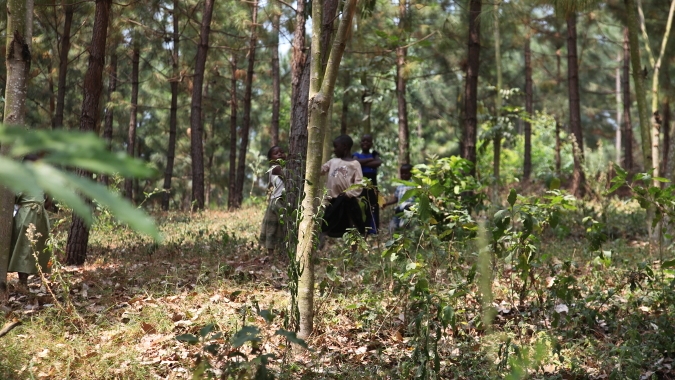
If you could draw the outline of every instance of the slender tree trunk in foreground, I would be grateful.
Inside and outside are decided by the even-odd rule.
[[[621,134],[621,121],[623,113],[622,112],[622,108],[621,75],[621,67],[617,65],[615,76],[615,85],[616,89],[615,93],[616,103],[616,119],[615,142],[615,164],[620,166],[622,161],[621,158],[621,141],[622,143]],[[621,63],[623,55],[619,54],[617,62]]]
[[[236,208],[236,193],[235,189],[236,179],[236,170],[237,136],[237,90],[237,58],[236,53],[233,53],[231,65],[232,66],[230,98],[230,131],[229,162],[228,189],[228,209],[232,210]]]
[[[194,73],[190,120],[191,134],[192,184],[192,208],[199,210],[204,209],[205,200],[204,187],[204,153],[203,142],[202,97],[204,74],[209,43],[210,27],[213,12],[214,0],[205,0],[200,33],[200,40],[195,61],[195,69]]]
[[[405,68],[407,52],[407,48],[399,46],[396,50],[396,88],[398,108],[398,162],[399,166],[410,163],[409,132],[406,93],[406,82]],[[404,30],[404,25],[407,15],[407,0],[399,0],[399,29]],[[408,41],[403,38],[402,43],[404,44]]]
[[[127,140],[127,153],[131,158],[135,157],[136,143],[136,136],[138,108],[139,76],[140,46],[137,40],[138,36],[135,36],[133,43],[132,60],[132,86],[130,108],[130,115]],[[134,199],[133,194],[133,188],[134,178],[125,178],[125,197],[133,203]]]
[[[628,28],[624,28],[623,57],[622,92],[623,113],[622,122],[622,136],[623,158],[623,168],[630,172],[634,169],[633,158],[633,134],[630,108],[632,103],[630,97],[630,55],[628,35]]]
[[[496,110],[495,114],[498,128],[493,139],[493,167],[494,183],[492,189],[492,198],[493,204],[500,204],[498,196],[499,189],[502,137],[501,112],[502,104],[501,91],[503,84],[502,74],[501,53],[500,45],[501,41],[499,26],[499,6],[500,2],[493,3],[494,31],[495,64],[497,72],[497,80],[495,106]]]
[[[178,19],[178,10],[179,0],[173,0],[173,12],[172,16],[173,22],[173,36],[172,59],[172,77],[170,82],[171,92],[170,118],[169,131],[169,141],[167,149],[167,164],[165,169],[163,186],[164,192],[162,195],[162,210],[168,210],[171,196],[171,187],[175,157],[175,152],[177,128],[178,92],[178,87],[180,80],[179,57],[179,45],[180,35]]]
[[[318,205],[316,200],[320,191],[319,179],[321,164],[317,159],[320,155],[322,147],[328,113],[332,100],[340,62],[346,45],[346,39],[356,7],[356,0],[348,0],[344,7],[343,15],[330,54],[323,80],[321,80],[321,50],[319,37],[321,33],[321,25],[314,23],[312,29],[312,61],[310,79],[310,97],[308,133],[308,140],[306,176],[307,180],[304,185],[305,196],[302,203],[302,218],[298,233],[298,241],[296,258],[302,274],[298,282],[299,337],[305,339],[313,332],[314,273],[312,256],[315,231],[317,226],[315,220]],[[313,20],[321,20],[322,5],[320,0],[313,0]]]
[[[583,197],[585,193],[585,176],[583,171],[584,153],[584,147],[580,111],[579,78],[577,47],[577,17],[576,13],[571,13],[567,18],[567,38],[568,60],[568,81],[570,124],[570,130],[573,136],[573,153],[574,164],[573,175],[570,192],[578,197]]]
[[[243,103],[243,118],[241,134],[241,141],[239,145],[239,153],[237,165],[236,188],[235,186],[236,193],[235,204],[238,209],[243,203],[243,191],[245,179],[246,161],[246,156],[248,147],[251,119],[252,86],[254,71],[257,40],[257,26],[258,2],[254,0],[252,12],[252,26],[249,44],[248,61],[247,75],[245,81],[245,89]]]
[[[25,125],[25,105],[27,90],[27,78],[31,62],[31,44],[33,32],[33,1],[19,0],[8,0],[7,5],[6,54],[6,77],[4,119],[5,124],[21,126]],[[0,299],[4,299],[7,294],[7,272],[11,247],[11,242],[13,226],[13,217],[14,193],[6,187],[0,187]],[[3,144],[0,148],[0,155],[6,156],[9,152],[9,144]]]
[[[529,117],[533,117],[533,86],[532,75],[531,52],[531,32],[529,29],[525,41],[524,53],[525,57],[525,111]],[[523,180],[526,182],[530,180],[532,170],[531,151],[531,139],[532,133],[530,121],[525,121],[524,126],[524,153]]]
[[[280,78],[279,55],[278,51],[279,45],[280,21],[281,11],[277,2],[274,0],[272,8],[272,42],[270,47],[272,54],[272,74],[273,100],[272,104],[271,135],[271,145],[274,146],[279,144],[279,121],[280,99]]]
[[[650,170],[653,163],[652,156],[652,145],[650,129],[650,121],[646,101],[646,93],[644,85],[644,78],[642,75],[642,69],[638,36],[637,14],[635,0],[624,0],[626,11],[626,20],[628,32],[628,39],[633,77],[640,125],[640,133],[642,141],[642,157],[645,170]]]
[[[74,12],[74,6],[71,4],[66,4],[64,8],[65,17],[64,22],[64,28],[60,43],[59,58],[58,88],[55,114],[53,122],[53,129],[60,128],[63,126],[63,117],[65,101],[66,85],[66,79],[68,67],[68,57],[71,45],[70,42],[70,37],[72,21]]]
[[[561,153],[562,145],[560,135],[561,130],[560,123],[556,119],[555,126],[555,134],[556,138],[555,147],[555,166],[556,174],[559,178],[561,175]]]
[[[475,176],[477,159],[476,151],[477,137],[477,97],[478,75],[480,60],[480,18],[482,6],[482,0],[470,0],[469,7],[469,31],[467,69],[465,87],[465,105],[464,109],[465,115],[465,119],[463,135],[463,157],[474,164],[471,170],[471,175]]]
[[[92,40],[89,50],[88,68],[84,80],[84,91],[80,127],[80,131],[94,131],[99,117],[99,104],[103,87],[102,79],[105,63],[106,40],[112,0],[96,0],[95,17],[92,35]],[[89,233],[89,229],[84,220],[76,215],[73,215],[73,220],[69,232],[66,248],[66,265],[83,265],[86,259]],[[91,178],[92,174],[78,169],[78,175]]]

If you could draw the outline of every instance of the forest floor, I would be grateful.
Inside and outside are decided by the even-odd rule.
[[[675,332],[672,272],[658,270],[657,254],[638,238],[618,238],[602,247],[608,254],[599,257],[586,251],[583,240],[574,234],[542,237],[540,265],[532,272],[530,288],[524,293],[514,265],[499,266],[493,284],[494,320],[486,323],[475,278],[475,254],[454,251],[452,241],[409,260],[400,273],[390,252],[382,255],[392,237],[384,233],[351,252],[340,239],[332,242],[316,258],[315,332],[307,341],[309,350],[288,343],[284,325],[289,319],[289,280],[283,255],[269,257],[255,243],[263,211],[262,206],[251,206],[235,212],[171,213],[155,214],[166,241],[156,245],[103,217],[91,233],[89,259],[84,267],[55,266],[45,283],[32,276],[27,291],[13,290],[3,309],[0,326],[17,318],[22,323],[0,340],[0,379],[189,379],[208,362],[219,372],[253,379],[262,362],[277,378],[342,379],[454,378],[459,379],[523,378],[542,379],[675,379]],[[58,215],[54,245],[59,253],[65,239],[67,216]],[[205,347],[220,354],[219,358],[201,350]],[[184,341],[203,336],[195,345]],[[415,291],[427,285],[423,297]]]

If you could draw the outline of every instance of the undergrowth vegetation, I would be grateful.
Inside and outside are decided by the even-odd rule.
[[[92,235],[89,261],[85,267],[63,267],[56,262],[47,281],[31,280],[28,292],[13,292],[0,324],[18,317],[23,323],[1,339],[0,379],[50,378],[61,379],[303,378],[308,379],[447,379],[600,379],[674,379],[672,367],[675,356],[674,323],[675,285],[669,229],[673,196],[670,190],[652,186],[652,178],[645,174],[628,183],[622,171],[612,180],[615,188],[628,184],[635,199],[604,196],[581,202],[562,191],[554,179],[546,191],[522,193],[516,188],[505,190],[499,204],[486,204],[480,184],[465,175],[469,168],[463,159],[437,159],[416,167],[408,196],[416,197],[407,228],[364,240],[355,235],[332,241],[316,255],[317,280],[314,334],[305,342],[296,338],[290,316],[288,260],[284,253],[270,258],[256,243],[263,208],[257,204],[236,212],[164,213],[155,215],[165,239],[158,245],[113,222],[102,209]],[[646,208],[656,210],[652,231],[663,231],[664,244],[648,244]],[[66,232],[58,214],[51,246],[61,259]]]

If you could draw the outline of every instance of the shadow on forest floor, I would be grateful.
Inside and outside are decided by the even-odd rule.
[[[270,258],[255,243],[262,212],[255,207],[233,212],[212,211],[193,215],[174,213],[158,215],[166,241],[158,245],[112,223],[100,222],[92,233],[89,259],[84,267],[56,267],[46,284],[32,277],[28,291],[14,291],[5,306],[7,312],[1,323],[16,317],[24,323],[0,340],[0,379],[48,378],[59,379],[189,379],[199,353],[199,345],[188,345],[174,338],[183,333],[198,335],[202,327],[211,323],[226,336],[217,342],[224,346],[243,325],[258,326],[260,343],[239,350],[250,359],[267,352],[276,355],[268,367],[280,378],[340,379],[424,377],[426,371],[438,372],[438,378],[475,379],[500,378],[520,368],[533,379],[583,379],[620,378],[673,379],[674,333],[671,306],[661,306],[668,300],[651,291],[631,267],[603,269],[575,255],[580,245],[575,241],[553,242],[541,250],[550,252],[549,267],[539,271],[537,281],[522,308],[513,292],[512,269],[507,268],[494,280],[496,320],[488,331],[481,324],[481,307],[475,284],[470,281],[473,262],[459,252],[441,251],[428,255],[425,262],[429,273],[430,298],[411,297],[410,280],[399,281],[391,258],[382,256],[386,235],[371,241],[354,254],[337,239],[318,255],[314,335],[307,341],[312,351],[289,350],[286,340],[274,333],[288,320],[288,290],[287,259],[280,254]],[[577,292],[573,302],[562,301],[567,294],[555,293],[554,278],[576,278],[566,289]],[[645,252],[625,245],[618,249],[628,261]],[[63,225],[56,232],[56,247],[65,244]],[[259,310],[264,308],[277,317],[269,322]],[[454,299],[441,308],[434,299]],[[242,367],[248,377],[253,377],[254,367]],[[439,322],[452,312],[446,325]],[[631,291],[630,280],[638,285]]]

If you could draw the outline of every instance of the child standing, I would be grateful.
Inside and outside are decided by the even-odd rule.
[[[378,197],[377,180],[377,168],[381,166],[382,162],[379,154],[376,150],[371,150],[373,146],[373,138],[369,133],[362,136],[360,143],[363,152],[353,154],[353,157],[360,163],[364,179],[368,178],[372,186],[362,189],[361,198],[365,199],[367,207],[365,224],[368,229],[368,234],[377,234],[380,225]]]
[[[383,205],[383,209],[389,205],[397,204],[395,211],[395,215],[390,223],[390,231],[403,227],[404,227],[407,222],[402,214],[405,210],[409,210],[414,203],[414,197],[410,197],[404,201],[400,201],[407,191],[415,187],[402,184],[395,188],[394,196],[390,200]],[[400,180],[409,181],[412,175],[411,172],[413,166],[409,164],[403,164],[400,168]]]
[[[342,237],[348,228],[356,228],[361,235],[365,235],[365,227],[360,206],[357,198],[361,193],[362,189],[358,187],[351,188],[355,185],[361,185],[363,176],[360,163],[351,156],[351,149],[354,141],[348,135],[342,135],[333,140],[334,153],[336,157],[330,160],[321,167],[321,174],[328,174],[327,183],[328,201],[324,213],[321,231],[325,235],[332,237]]]
[[[267,171],[269,175],[268,191],[270,192],[269,197],[269,202],[263,220],[259,239],[261,243],[268,251],[271,256],[275,249],[283,243],[283,230],[280,221],[280,214],[282,206],[281,198],[285,189],[283,179],[281,161],[286,159],[285,151],[278,146],[272,146],[268,152],[267,156],[272,167]]]
[[[38,264],[42,273],[49,273],[50,269],[48,264],[52,255],[46,247],[46,243],[50,230],[49,220],[45,208],[45,193],[40,189],[34,189],[28,192],[19,193],[16,197],[15,204],[18,208],[13,219],[12,243],[8,268],[8,272],[18,272],[20,286],[26,286],[29,274],[38,274]],[[30,154],[24,157],[24,161],[37,161],[40,157],[35,154]],[[34,226],[33,236],[30,240],[26,235],[30,225]]]

